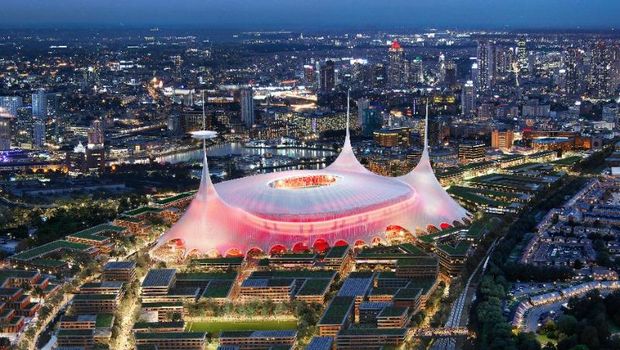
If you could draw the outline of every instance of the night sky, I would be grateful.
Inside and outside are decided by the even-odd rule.
[[[526,29],[530,28],[549,29],[567,28],[602,29],[620,28],[620,0],[0,0],[0,27],[93,26],[192,26],[227,29],[301,29],[324,30],[339,29],[384,29],[443,28],[468,29],[479,28]]]

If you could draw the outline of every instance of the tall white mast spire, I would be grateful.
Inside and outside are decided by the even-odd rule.
[[[428,136],[429,116],[429,109],[428,98],[426,101],[425,121],[425,125],[424,144],[424,150],[427,151],[428,151]]]
[[[209,170],[208,166],[207,155],[206,140],[215,138],[218,132],[206,130],[206,109],[205,105],[206,101],[205,96],[205,92],[206,91],[202,90],[202,109],[203,113],[202,115],[202,119],[203,128],[199,131],[195,131],[191,132],[193,138],[198,139],[203,141],[203,168],[201,178],[201,184],[199,190],[199,194],[201,190],[209,191],[214,186],[212,186],[209,175]]]
[[[346,141],[350,142],[350,87],[347,92],[347,106],[346,125]]]
[[[205,99],[205,93],[204,88],[202,91],[201,89],[202,99],[202,130],[206,130],[206,121],[205,104],[206,100]],[[203,141],[203,149],[205,162],[206,164],[206,138],[204,138]]]

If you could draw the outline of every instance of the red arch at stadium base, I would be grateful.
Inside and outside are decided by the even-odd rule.
[[[305,252],[309,250],[309,247],[303,242],[297,242],[292,248],[293,253],[301,253]]]
[[[336,247],[348,246],[349,245],[346,241],[342,240],[337,240],[334,244],[335,248]]]
[[[354,244],[354,247],[360,247],[367,246],[367,243],[363,240],[356,240]]]
[[[330,247],[329,243],[326,240],[322,239],[318,239],[314,242],[313,247],[314,251],[318,253],[323,253],[327,251]]]
[[[276,255],[284,253],[288,250],[287,249],[284,245],[278,244],[274,245],[269,249],[269,254],[272,255]]]
[[[372,238],[371,244],[372,246],[383,245],[385,244],[385,240],[380,237],[376,236]]]
[[[264,251],[260,248],[258,247],[254,247],[247,251],[246,256],[250,256],[248,257],[255,256],[259,256],[264,255]]]
[[[232,248],[228,250],[227,250],[224,256],[227,257],[243,257],[244,255],[244,253],[240,250],[236,248]]]

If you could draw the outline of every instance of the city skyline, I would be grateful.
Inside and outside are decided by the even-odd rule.
[[[608,1],[392,0],[338,0],[186,1],[4,0],[0,9],[0,344],[0,350],[152,350],[620,350],[620,63],[619,2]]]

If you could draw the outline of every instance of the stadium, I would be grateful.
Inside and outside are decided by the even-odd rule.
[[[397,228],[397,232],[420,235],[464,224],[468,221],[470,215],[447,194],[435,177],[431,166],[427,141],[418,165],[408,174],[397,178],[380,176],[369,171],[356,159],[351,146],[348,127],[344,146],[334,162],[322,170],[296,170],[256,175],[215,184],[211,181],[205,152],[200,187],[195,197],[180,220],[169,230],[160,237],[155,249],[182,256],[194,255],[225,256],[244,255],[250,252],[276,253],[288,250],[303,251],[310,249],[321,251],[332,245],[357,245],[385,242],[390,228]]]

